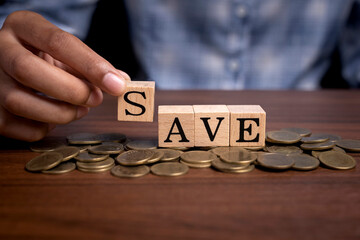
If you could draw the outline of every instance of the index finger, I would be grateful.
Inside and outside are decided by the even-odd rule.
[[[3,29],[13,31],[20,40],[38,49],[50,54],[54,58],[66,64],[80,73],[89,81],[103,90],[112,95],[119,96],[125,91],[126,85],[126,80],[130,79],[126,73],[117,70],[107,61],[96,53],[79,39],[72,35],[60,29],[48,21],[40,15],[36,13],[25,11],[19,11],[9,15],[4,24]]]

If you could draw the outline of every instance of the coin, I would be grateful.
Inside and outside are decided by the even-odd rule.
[[[119,144],[119,145],[106,144],[104,145],[97,145],[89,148],[88,152],[95,154],[118,154],[124,151],[124,149],[123,145]]]
[[[144,164],[150,159],[151,159],[154,154],[155,153],[151,150],[129,150],[131,151],[124,152],[119,155],[116,159],[118,163],[122,165],[133,166]]]
[[[157,162],[161,160],[164,156],[164,152],[162,151],[157,151],[160,149],[156,149],[152,150],[153,152],[153,156],[148,160],[147,160],[146,164],[149,164]]]
[[[231,163],[244,165],[248,165],[256,160],[257,156],[256,154],[250,152],[236,151],[228,151],[230,152],[226,152],[220,155],[220,159],[224,161],[225,162]]]
[[[335,143],[330,141],[325,141],[327,142],[315,143],[304,143],[300,145],[300,148],[304,150],[321,150],[332,149],[335,145]]]
[[[319,151],[320,150],[315,150],[311,151],[311,155],[314,157],[318,158],[320,154],[326,151],[332,151],[346,153],[345,150],[344,150],[341,148],[335,146],[335,147],[332,148],[334,149]]]
[[[282,170],[290,168],[295,164],[295,161],[290,157],[286,155],[277,153],[269,153],[265,154],[259,155],[257,161],[261,166],[272,169],[277,169]]]
[[[180,156],[183,152],[179,150],[169,149],[158,149],[155,151],[163,152],[164,154],[164,155],[161,159],[161,161],[171,161],[178,160]]]
[[[41,171],[43,172],[41,173],[52,174],[62,174],[70,172],[76,169],[76,164],[72,162],[63,162],[61,163],[55,167],[48,170]]]
[[[355,152],[360,152],[360,140],[342,139],[344,140],[338,140],[336,143],[336,145],[348,151]]]
[[[297,153],[301,153],[304,151],[299,148],[300,147],[294,146],[282,146],[274,145],[266,148],[267,151],[273,153],[291,154]]]
[[[257,146],[255,147],[244,147],[244,149],[252,151],[259,151],[264,149],[264,146]]]
[[[108,171],[114,167],[116,165],[114,164],[111,165],[106,167],[100,168],[93,168],[95,169],[89,168],[84,168],[78,167],[77,169],[80,171],[87,173],[99,173],[103,172]]]
[[[61,161],[67,161],[75,157],[79,154],[80,150],[76,147],[70,146],[66,146],[58,148],[52,151],[57,152],[63,155],[63,160]]]
[[[225,170],[222,172],[229,173],[247,173],[253,171],[255,167],[253,164],[251,164],[242,169],[232,170]]]
[[[60,164],[63,158],[62,154],[61,154],[57,152],[46,152],[32,159],[28,162],[26,164],[25,168],[29,171],[34,172],[47,170],[52,168]]]
[[[217,157],[214,153],[207,151],[195,150],[193,151],[189,151],[181,154],[180,158],[184,161],[188,162],[189,163],[209,163],[214,160],[218,158]]]
[[[125,142],[127,138],[126,135],[119,133],[104,133],[102,134],[98,134],[97,137],[99,139],[103,142],[117,142],[121,143]]]
[[[293,169],[300,170],[311,170],[316,169],[319,165],[320,163],[318,159],[314,157],[310,156],[306,154],[295,154],[291,155],[291,157],[295,162],[295,163],[292,167]]]
[[[180,163],[187,165],[188,167],[195,168],[207,168],[211,166],[211,162],[207,163],[191,163],[181,160],[180,159]]]
[[[327,140],[330,141],[331,142],[335,142],[341,139],[341,137],[337,135],[325,133],[314,133],[308,138],[310,139],[304,138],[301,140],[305,143],[308,143],[323,142]],[[318,139],[317,141],[315,140]],[[324,140],[325,138],[326,140]],[[310,141],[311,140],[313,141]]]
[[[218,159],[215,160],[211,162],[212,166],[213,167],[221,171],[231,171],[244,169],[248,167],[246,164],[242,165],[234,163],[228,163],[223,161],[218,158]]]
[[[178,176],[183,175],[187,173],[189,169],[189,167],[181,163],[177,162],[165,162],[161,163],[158,163],[152,166],[151,168],[151,172],[156,175],[161,176]]]
[[[111,169],[111,174],[117,177],[133,178],[140,177],[141,177],[148,174],[150,172],[150,168],[144,165],[140,166],[129,167],[118,165]]]
[[[86,151],[93,145],[77,145],[75,146],[79,149],[79,153],[81,153]]]
[[[247,152],[247,150],[243,147],[237,147],[227,146],[223,146],[221,147],[217,147],[210,150],[210,152],[211,152],[217,155],[218,156],[220,156],[222,153],[232,151],[242,151]]]
[[[108,157],[108,158],[102,161],[95,162],[91,162],[89,163],[77,161],[76,164],[78,168],[85,169],[100,169],[109,167],[113,165],[114,165],[114,159],[110,157]]]
[[[309,137],[303,137],[301,140],[301,142],[306,143],[310,143],[308,144],[315,143],[320,143],[325,142],[329,140],[329,138],[322,136],[311,136]]]
[[[296,132],[282,131],[269,131],[271,132],[267,132],[266,142],[267,141],[273,143],[287,144],[291,144],[296,143],[301,140],[301,136],[297,133]]]
[[[47,137],[40,141],[35,142],[31,143],[30,148],[31,151],[36,152],[45,152],[52,151],[57,148],[61,147],[66,146],[66,142],[62,139],[51,137]]]
[[[97,134],[91,133],[78,133],[70,135],[67,138],[69,144],[83,145],[92,144],[97,144],[101,143],[101,139],[99,139]]]
[[[323,153],[322,152],[319,156],[319,161],[320,159],[321,163],[330,168],[341,170],[345,170],[354,168],[356,166],[356,162],[354,158],[346,154],[338,152],[332,151],[328,151]]]
[[[157,142],[152,140],[135,140],[130,142],[129,141],[126,145],[126,148],[130,150],[141,150],[152,149],[156,149],[157,147]]]
[[[183,151],[187,151],[191,149],[191,147],[170,147],[167,149],[171,149]]]
[[[105,154],[104,155],[92,154],[88,152],[81,152],[83,153],[79,153],[75,158],[77,160],[83,162],[95,162],[102,161],[109,157],[109,155]]]
[[[282,128],[281,131],[288,131],[297,133],[302,137],[306,137],[311,135],[311,130],[304,128],[291,127],[287,128]]]

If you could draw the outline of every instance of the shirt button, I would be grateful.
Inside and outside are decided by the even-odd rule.
[[[233,71],[237,71],[239,69],[239,65],[237,61],[235,60],[231,60],[230,63],[230,69]]]
[[[240,18],[245,18],[247,15],[247,10],[245,6],[241,5],[239,5],[235,10],[236,16]]]

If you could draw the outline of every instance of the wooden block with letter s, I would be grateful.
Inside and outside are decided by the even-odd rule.
[[[124,94],[118,98],[118,121],[130,121],[149,122],[153,122],[154,110],[155,86],[155,81],[132,81],[127,83],[127,88],[125,94]]]
[[[230,112],[230,146],[244,146],[242,147],[251,146],[265,146],[265,139],[266,117],[266,112],[258,105],[227,105]]]
[[[195,146],[229,146],[229,123],[230,117],[228,108],[224,105],[193,105],[195,116]]]
[[[159,147],[193,147],[195,138],[194,133],[194,115],[193,106],[189,105],[162,105],[158,107],[158,143]]]

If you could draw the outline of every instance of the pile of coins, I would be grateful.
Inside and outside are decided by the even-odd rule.
[[[310,130],[302,128],[287,128],[276,131],[266,133],[266,147],[213,147],[191,148],[182,147],[174,148],[157,148],[156,141],[132,141],[123,134],[114,133],[100,134],[84,133],[74,134],[67,137],[67,142],[57,140],[53,141],[45,140],[32,144],[30,150],[42,153],[26,163],[26,169],[31,172],[40,172],[50,174],[60,174],[70,172],[76,169],[83,172],[92,173],[111,171],[112,176],[132,178],[144,176],[150,173],[160,176],[178,176],[186,174],[190,168],[207,168],[211,167],[216,170],[227,173],[246,173],[256,169],[286,170],[290,169],[307,171],[316,169],[320,166],[338,170],[353,169],[356,165],[356,160],[345,152],[360,152],[360,140],[343,139],[339,136],[331,134],[312,134]]]

